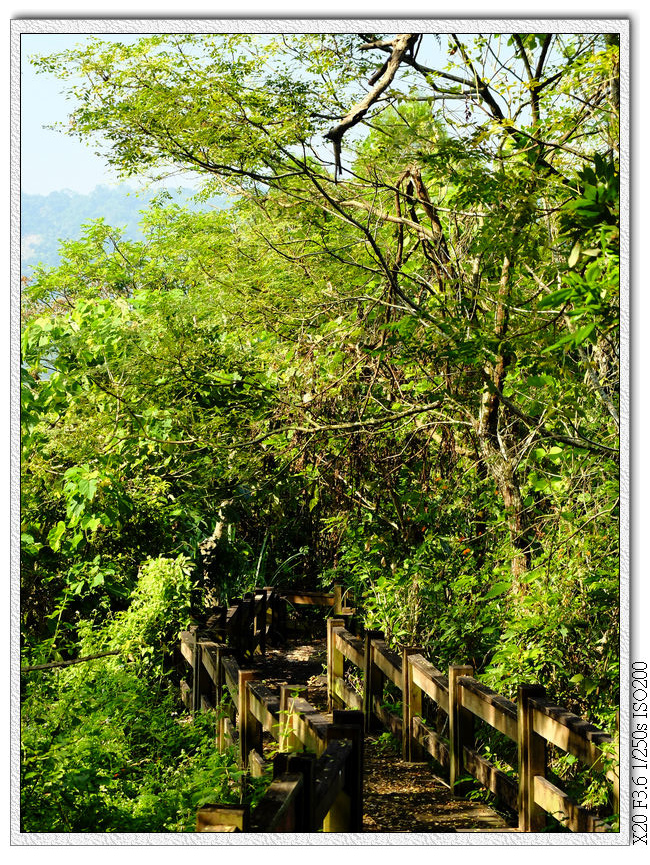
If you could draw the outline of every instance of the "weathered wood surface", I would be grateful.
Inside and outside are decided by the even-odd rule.
[[[262,725],[264,730],[273,736],[277,741],[279,737],[280,715],[280,698],[267,686],[260,682],[252,681],[248,683],[250,711],[254,716]]]
[[[523,832],[543,831],[546,820],[544,811],[536,802],[534,796],[534,777],[546,775],[546,748],[544,739],[534,730],[532,700],[543,699],[545,691],[541,685],[520,685],[518,689],[517,707],[518,711],[518,775],[519,779],[518,796],[519,830]]]
[[[352,742],[344,740],[333,740],[328,743],[326,750],[320,758],[317,765],[314,795],[314,820],[317,825],[322,823],[334,803],[342,791],[344,784],[344,773],[346,762],[352,750]]]
[[[363,709],[363,697],[342,679],[338,678],[334,682],[334,691],[337,697],[347,706],[351,709],[356,710]]]
[[[463,751],[463,760],[465,769],[484,786],[513,810],[517,812],[518,802],[518,784],[517,780],[509,776],[472,749],[465,747]]]
[[[416,717],[412,719],[412,733],[413,737],[423,749],[439,763],[444,768],[449,768],[450,762],[449,742],[436,732],[427,727],[420,718]]]
[[[201,660],[207,674],[216,686],[217,681],[217,650],[223,647],[223,644],[211,641],[201,640],[200,642],[202,654]]]
[[[342,627],[333,628],[336,649],[358,667],[364,669],[364,642]]]
[[[563,750],[573,755],[588,767],[600,771],[604,770],[603,752],[599,745],[612,742],[612,737],[598,728],[562,707],[556,706],[540,699],[531,699],[533,729],[536,733]],[[608,778],[613,781],[616,774],[609,769]]]
[[[249,761],[248,765],[249,771],[252,777],[262,777],[264,774],[272,765],[271,761],[266,761],[262,755],[253,749],[249,754]]]
[[[239,692],[238,685],[240,669],[235,659],[231,657],[222,658],[222,666],[224,673],[224,683],[229,693],[234,704],[238,706],[239,698]]]
[[[566,793],[554,785],[547,779],[541,776],[536,776],[534,780],[534,797],[536,804],[573,832],[607,832],[607,826],[602,820],[588,810],[572,802]]]
[[[301,793],[303,782],[302,775],[286,773],[272,781],[264,796],[252,813],[250,820],[250,832],[288,832],[301,831],[297,823],[298,799]]]
[[[420,654],[409,656],[408,663],[412,666],[411,675],[412,682],[426,694],[446,712],[449,713],[449,690],[447,678],[444,674]]]
[[[468,665],[451,665],[448,672],[449,704],[450,777],[450,786],[453,792],[460,792],[464,783],[460,780],[463,773],[463,752],[465,747],[472,748],[474,743],[474,716],[460,704],[460,690],[459,679],[464,676],[473,677],[473,668]]]
[[[208,804],[197,811],[197,832],[248,832],[250,827],[248,806]]]
[[[517,709],[516,704],[495,692],[472,677],[463,676],[458,679],[460,705],[514,741],[517,742]]]
[[[327,738],[327,730],[330,720],[302,698],[296,698],[293,702],[293,708],[291,717],[293,733],[308,749],[319,755],[325,750]]]
[[[371,642],[372,660],[375,665],[381,670],[383,674],[401,690],[402,688],[402,671],[401,673],[402,660],[399,654],[388,647],[387,643],[383,640],[373,639]]]
[[[180,645],[180,650],[183,657],[190,666],[193,667],[194,659],[193,648],[194,640],[194,636],[191,632],[183,631],[179,633]]]

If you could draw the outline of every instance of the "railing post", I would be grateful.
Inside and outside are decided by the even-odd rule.
[[[262,596],[260,603],[260,609],[257,615],[255,623],[255,630],[261,654],[264,656],[266,651],[267,601],[267,590],[263,588],[260,592]]]
[[[334,600],[333,609],[333,616],[341,616],[342,612],[342,588],[340,584],[334,584],[333,589]]]
[[[375,725],[374,709],[373,705],[375,697],[381,698],[383,692],[384,676],[380,669],[374,664],[372,640],[377,639],[384,640],[384,633],[379,630],[366,630],[364,640],[364,675],[363,708],[366,732],[370,731]]]
[[[473,745],[473,715],[459,705],[459,691],[458,678],[462,676],[473,676],[473,666],[467,665],[451,665],[448,672],[449,704],[450,761],[450,786],[453,793],[461,793],[459,780],[463,773],[464,762],[463,749],[465,745],[469,746]]]
[[[315,754],[305,752],[301,754],[289,754],[277,753],[273,762],[273,775],[274,779],[285,773],[296,773],[301,774],[303,779],[302,794],[297,804],[296,823],[296,831],[305,832],[315,832],[319,828],[314,825],[314,809],[315,805],[314,796],[316,763],[317,759]]]
[[[422,647],[403,647],[402,652],[402,756],[405,761],[413,762],[415,758],[421,756],[421,748],[414,742],[412,734],[412,718],[422,714],[422,692],[412,681],[412,672],[409,660],[410,655],[421,654]]]
[[[343,656],[336,648],[333,628],[342,627],[346,624],[343,619],[331,618],[327,618],[327,672],[328,694],[328,711],[332,711],[335,705],[342,705],[341,701],[335,696],[334,689],[334,683],[336,678],[342,678],[344,674],[344,660]]]
[[[254,633],[255,629],[255,593],[248,592],[244,594],[242,602],[242,621],[240,626],[241,630],[242,643],[241,650],[243,656],[250,656],[254,655],[255,645]]]
[[[545,697],[545,688],[539,685],[519,685],[517,707],[518,715],[518,758],[519,790],[518,794],[519,832],[532,832],[544,830],[545,824],[545,813],[541,807],[534,803],[534,779],[536,775],[546,776],[546,755],[545,740],[533,731],[533,711],[529,700]]]
[[[250,751],[254,749],[261,753],[262,745],[262,726],[250,710],[250,696],[247,683],[254,678],[254,672],[250,670],[239,670],[238,679],[238,692],[239,704],[238,708],[239,724],[240,764],[245,767],[248,765],[248,756]]]
[[[264,621],[265,631],[265,644],[268,642],[274,643],[275,639],[275,635],[274,631],[275,625],[274,615],[275,603],[275,588],[271,586],[265,586],[264,590],[266,594],[266,609]]]
[[[363,827],[363,756],[364,734],[364,715],[362,711],[349,710],[345,711],[333,710],[333,724],[328,727],[327,734],[328,741],[344,738],[352,740],[352,750],[345,766],[345,775],[343,791],[330,810],[323,823],[323,832],[361,832]]]
[[[215,664],[216,668],[215,695],[216,699],[217,727],[216,737],[218,750],[222,753],[225,749],[224,724],[224,710],[223,706],[224,684],[223,658],[232,655],[232,650],[224,645],[217,645],[216,650]]]
[[[192,650],[192,659],[193,677],[192,675],[191,710],[193,719],[200,713],[201,703],[201,678],[200,671],[202,659],[201,656],[201,647],[199,642],[198,629],[194,627],[191,632],[193,637]]]

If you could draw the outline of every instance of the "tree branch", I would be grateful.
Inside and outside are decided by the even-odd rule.
[[[353,107],[343,119],[325,134],[325,138],[334,142],[336,171],[337,176],[342,172],[340,155],[342,135],[350,128],[359,123],[367,111],[391,83],[403,57],[417,38],[417,34],[401,34],[392,41],[392,48],[391,55],[379,72],[379,78],[375,73],[370,80],[374,85],[365,97]]]

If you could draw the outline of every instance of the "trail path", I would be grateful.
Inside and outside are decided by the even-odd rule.
[[[453,796],[447,784],[436,776],[427,763],[407,763],[379,734],[366,736],[364,759],[364,832],[391,833],[513,832],[503,818],[487,805]],[[326,642],[322,639],[312,639],[308,644],[292,641],[281,649],[267,649],[266,658],[255,663],[256,677],[266,682],[269,687],[276,688],[283,684],[307,685],[306,699],[316,708],[326,713],[327,705],[327,689],[324,668],[326,661]]]

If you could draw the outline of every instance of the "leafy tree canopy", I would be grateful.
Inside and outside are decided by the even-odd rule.
[[[74,105],[65,130],[97,144],[125,177],[193,169],[204,181],[202,195],[231,194],[230,208],[196,213],[161,199],[143,217],[140,240],[129,240],[100,220],[62,247],[60,267],[40,270],[24,292],[23,503],[25,645],[35,658],[76,645],[80,621],[98,621],[127,605],[140,562],[148,555],[197,556],[198,542],[219,525],[218,573],[204,575],[223,598],[259,581],[326,585],[336,578],[355,590],[368,624],[381,626],[395,642],[424,644],[441,663],[465,660],[503,693],[519,681],[543,681],[560,700],[611,724],[617,697],[618,587],[618,44],[614,34],[498,34],[492,35],[314,34],[276,36],[154,36],[128,46],[94,40],[86,47],[36,60],[38,67],[68,81]]]

